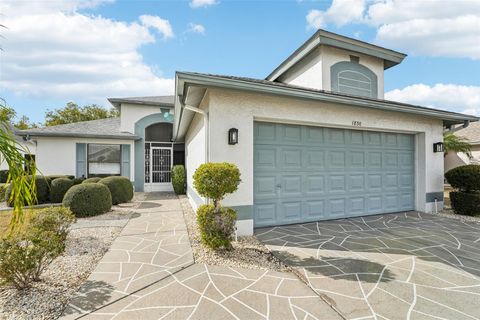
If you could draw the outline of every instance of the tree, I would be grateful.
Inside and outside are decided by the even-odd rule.
[[[1,106],[0,109],[0,121],[8,123],[11,123],[14,118],[15,118],[16,114],[15,110],[13,108],[5,106]]]
[[[33,128],[37,128],[38,127],[36,123],[31,123],[29,118],[25,115],[19,118],[18,122],[13,121],[17,118],[17,114],[16,112],[13,108],[5,106],[4,106],[0,108],[0,121],[11,124],[15,127],[21,130]]]
[[[51,126],[63,124],[73,123],[83,121],[87,121],[115,117],[119,117],[119,113],[115,108],[107,109],[102,107],[95,104],[79,107],[75,102],[70,102],[63,108],[56,109],[52,111],[47,111],[45,117],[45,126]]]
[[[457,153],[462,153],[466,154],[469,158],[472,158],[471,150],[471,146],[468,141],[470,141],[468,139],[460,136],[458,136],[451,132],[448,132],[444,133],[444,156],[445,156],[451,151]]]
[[[20,118],[14,125],[17,129],[24,130],[34,128],[38,128],[37,124],[33,123],[31,123],[29,118],[25,115],[21,117]]]
[[[12,185],[11,199],[13,199],[13,212],[10,224],[10,231],[15,231],[24,222],[23,209],[23,204],[34,205],[36,198],[36,189],[35,180],[28,177],[35,176],[36,170],[35,165],[31,163],[23,154],[29,154],[28,150],[17,144],[11,131],[11,124],[3,119],[0,119],[0,163],[5,162],[9,168],[9,173],[6,181]],[[9,112],[4,105],[0,105],[0,114],[8,114]],[[30,166],[31,170],[27,172],[24,168]]]

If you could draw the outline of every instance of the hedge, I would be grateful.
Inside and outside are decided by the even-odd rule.
[[[480,192],[473,192],[469,193],[460,191],[451,191],[450,194],[450,199],[452,208],[456,214],[472,216],[476,216],[480,215]]]
[[[47,175],[49,176],[45,176],[48,178],[52,180],[52,181],[59,178],[65,178],[73,180],[75,177],[72,175]]]
[[[445,173],[445,177],[450,185],[454,188],[459,190],[468,192],[473,191],[480,191],[480,165],[464,165],[452,169]]]
[[[85,184],[92,183],[97,183],[103,178],[97,177],[90,177],[92,178],[88,178],[82,181],[82,183],[87,183]]]
[[[185,194],[186,190],[186,174],[185,167],[182,165],[175,165],[172,169],[172,183],[174,190],[177,195],[184,194]]]
[[[77,185],[80,184],[85,180],[87,179],[83,178],[74,178],[73,181],[73,185]]]
[[[34,179],[35,179],[36,193],[36,204],[40,204],[49,203],[50,187],[51,180],[49,178],[41,176],[35,176]],[[11,196],[12,190],[12,184],[10,183],[6,191],[5,195],[5,199],[10,207],[13,207],[13,201],[9,201]],[[29,176],[28,178],[30,182],[33,176]],[[27,205],[26,203],[23,205]]]
[[[133,197],[134,194],[132,182],[128,178],[120,176],[110,176],[112,177],[107,177],[100,180],[99,183],[103,184],[103,185],[107,186],[111,194],[112,200],[112,204],[116,205],[116,204],[129,202]]]
[[[51,185],[50,198],[50,202],[53,203],[61,203],[63,200],[63,198],[67,191],[72,187],[74,183],[72,179],[66,178],[57,178],[52,181]]]
[[[83,183],[71,187],[64,196],[63,201],[63,206],[67,207],[78,217],[93,216],[107,212],[111,209],[112,203],[112,198],[109,189],[104,184],[98,183]]]

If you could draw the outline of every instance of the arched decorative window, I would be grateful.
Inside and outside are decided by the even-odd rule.
[[[330,69],[331,73],[331,90],[335,92],[343,93],[372,98],[378,98],[378,86],[376,74],[368,68],[356,62],[343,61],[332,65]]]
[[[155,123],[145,128],[145,141],[168,142],[170,142],[172,138],[172,133],[173,127],[172,123],[168,123],[164,122],[166,123]]]

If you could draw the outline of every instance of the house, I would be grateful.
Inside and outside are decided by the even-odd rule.
[[[9,124],[8,127],[6,127],[9,131],[13,133],[13,136],[18,149],[25,159],[35,161],[36,146],[34,142],[33,141],[29,141],[23,137],[15,133],[19,130],[14,127],[14,126]],[[3,160],[1,154],[0,156],[0,171],[4,170],[8,170],[8,166],[7,162]]]
[[[468,143],[471,144],[471,150],[472,158],[469,158],[466,154],[462,153],[449,152],[445,155],[444,170],[446,172],[453,168],[464,165],[471,164],[480,164],[480,122],[475,122],[464,128],[462,127],[453,134],[468,139]]]
[[[323,30],[319,30],[264,79],[260,79],[182,72],[177,72],[174,96],[108,99],[121,113],[120,118],[93,121],[25,131],[23,135],[37,142],[37,165],[45,174],[62,173],[83,176],[118,174],[130,177],[137,191],[171,190],[170,171],[172,164],[185,163],[187,174],[187,194],[194,209],[205,202],[192,187],[192,175],[199,165],[206,162],[232,162],[240,168],[242,181],[237,192],[225,198],[223,204],[238,210],[238,234],[252,234],[254,227],[260,227],[413,210],[428,212],[443,205],[443,152],[434,152],[433,144],[443,142],[443,127],[478,121],[477,117],[456,113],[384,100],[384,71],[401,63],[405,56],[401,53]]]

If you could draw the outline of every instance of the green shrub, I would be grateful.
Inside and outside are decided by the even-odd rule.
[[[174,190],[177,195],[181,194],[185,194],[186,182],[186,174],[185,167],[182,165],[174,165],[172,169],[172,183]]]
[[[0,240],[0,281],[4,284],[11,284],[20,289],[28,287],[34,281],[38,281],[41,274],[45,269],[53,260],[64,252],[68,233],[69,226],[75,221],[75,217],[68,209],[61,207],[52,207],[34,212],[26,226],[19,231],[8,236]]]
[[[73,181],[73,185],[77,185],[82,183],[85,179],[86,178],[74,178]]]
[[[450,199],[452,208],[455,213],[461,215],[476,216],[480,216],[480,192],[470,192],[454,191],[450,193]]]
[[[78,217],[93,216],[107,212],[111,209],[112,203],[112,198],[109,189],[104,185],[100,183],[83,183],[78,185],[73,186],[68,190],[63,199],[63,205],[68,208]]]
[[[8,188],[8,185],[5,183],[0,183],[0,202],[6,201],[5,200],[6,189]]]
[[[198,208],[197,215],[197,220],[201,236],[202,242],[209,247],[213,249],[231,249],[231,243],[235,229],[235,223],[237,215],[233,209],[221,207],[216,210],[213,205],[203,205]]]
[[[81,182],[83,183],[87,183],[85,184],[92,183],[97,183],[103,178],[97,177],[93,177],[85,179]]]
[[[445,173],[445,177],[450,185],[454,188],[459,190],[468,192],[473,191],[480,191],[480,165],[467,165],[454,168]]]
[[[107,177],[100,180],[99,183],[103,184],[108,187],[111,194],[112,200],[112,204],[116,205],[116,204],[129,202],[133,197],[134,193],[133,190],[133,186],[131,182],[128,178],[120,176],[110,176],[112,177]]]
[[[48,203],[49,201],[50,189],[50,185],[51,183],[49,178],[41,176],[35,176],[34,179],[35,179],[36,193],[36,204],[41,204]],[[12,188],[12,184],[9,184],[5,194],[5,198],[8,203],[8,204],[11,208],[13,206],[13,202],[11,198]],[[28,179],[32,179],[32,176],[29,176]]]
[[[45,177],[49,178],[52,181],[59,178],[65,178],[73,180],[75,177],[72,175],[49,175]]]
[[[7,170],[0,170],[0,183],[6,183],[7,181],[9,171]]]
[[[219,202],[223,199],[226,194],[235,192],[237,189],[240,182],[241,182],[239,169],[234,164],[226,163],[207,163],[199,166],[195,172],[193,177],[194,179],[194,187],[201,196],[212,199],[216,208],[219,206]]]
[[[63,198],[66,193],[73,185],[73,180],[66,178],[57,178],[52,181],[51,185],[50,196],[50,202],[53,203],[61,203],[63,200]]]

